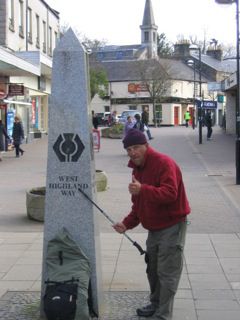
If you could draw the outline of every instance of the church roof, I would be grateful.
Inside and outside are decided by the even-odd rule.
[[[155,22],[153,12],[151,0],[146,0],[145,5],[144,14],[142,24],[144,26],[148,26],[155,25]]]

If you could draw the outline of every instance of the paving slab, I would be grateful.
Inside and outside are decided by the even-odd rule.
[[[198,145],[198,132],[189,128],[151,128],[155,139],[151,141],[151,145],[160,151],[170,155],[178,162],[182,170],[187,191],[192,209],[186,242],[184,267],[174,307],[174,320],[240,320],[240,186],[235,186],[235,165],[234,160],[235,136],[225,135],[219,128],[214,128],[214,140],[208,143],[204,140],[202,145]],[[37,187],[45,184],[46,167],[46,148],[47,136],[25,146],[26,154],[17,160],[11,152],[3,154],[3,160],[0,164],[1,182],[5,187],[0,194],[0,213],[1,217],[0,238],[0,319],[9,320],[36,319],[41,283],[42,247],[43,239],[42,234],[43,224],[26,218],[25,196],[26,190],[31,187]],[[148,301],[148,286],[145,273],[146,266],[143,258],[132,244],[124,236],[114,233],[111,225],[99,212],[99,221],[101,233],[101,254],[103,277],[103,286],[106,303],[106,308],[103,320],[120,320],[139,319],[135,314],[135,308]],[[117,221],[129,212],[131,201],[127,188],[131,174],[127,166],[127,157],[120,140],[102,138],[100,151],[95,153],[96,168],[106,171],[108,178],[108,190],[97,194],[99,206]],[[127,233],[144,248],[147,235],[147,231],[140,226]],[[24,312],[27,307],[28,313]]]

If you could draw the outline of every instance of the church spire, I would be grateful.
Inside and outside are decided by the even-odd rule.
[[[140,27],[141,31],[141,41],[142,45],[148,49],[148,56],[149,58],[153,58],[157,57],[157,30],[158,28],[156,24],[155,26],[155,22],[153,12],[152,4],[151,0],[146,0],[142,24]]]

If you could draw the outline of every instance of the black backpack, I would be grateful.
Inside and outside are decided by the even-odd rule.
[[[77,307],[76,303],[78,295],[78,279],[72,278],[72,280],[60,282],[54,281],[46,281],[46,289],[44,297],[44,311],[48,320],[74,320],[76,313],[76,307]]]

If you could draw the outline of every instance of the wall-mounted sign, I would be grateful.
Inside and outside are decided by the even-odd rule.
[[[211,109],[217,109],[217,101],[203,100],[204,101],[197,100],[197,106],[198,108]]]
[[[144,92],[148,91],[147,88],[146,84],[142,83],[129,83],[128,86],[128,91],[129,93]]]
[[[220,82],[208,82],[208,91],[221,91],[222,89],[222,83]]]
[[[24,96],[24,85],[13,84],[9,84],[8,96]]]

